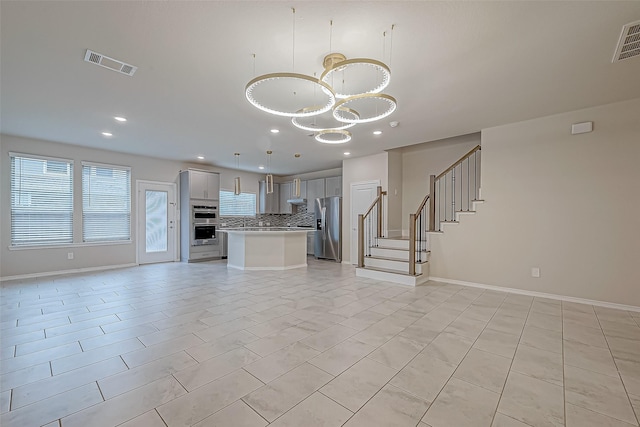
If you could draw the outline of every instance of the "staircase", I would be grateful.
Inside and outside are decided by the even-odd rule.
[[[442,233],[445,226],[458,224],[461,216],[474,214],[478,205],[484,201],[480,199],[479,164],[480,146],[477,146],[437,176],[431,175],[429,185],[430,193],[425,196],[415,214],[411,214],[409,220],[409,235],[402,237],[383,237],[384,191],[379,187],[377,197],[365,214],[359,215],[358,226],[358,266],[356,270],[356,276],[392,282],[410,286],[416,286],[429,280],[429,233]]]
[[[429,276],[429,268],[428,259],[430,252],[424,248],[416,248],[416,259],[415,266],[416,274],[413,275],[409,274],[410,264],[410,253],[409,249],[410,241],[409,236],[404,237],[384,238],[378,238],[378,246],[370,247],[369,250],[370,256],[365,256],[364,263],[364,267],[356,269],[356,276],[387,281],[412,286],[418,285],[427,281]]]

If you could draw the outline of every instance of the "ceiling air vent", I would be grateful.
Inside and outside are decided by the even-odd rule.
[[[109,57],[87,49],[84,59],[86,61],[109,69],[132,77],[137,69],[137,67]]]
[[[612,62],[616,62],[631,58],[636,56],[640,56],[640,21],[637,21],[624,25],[622,31]]]

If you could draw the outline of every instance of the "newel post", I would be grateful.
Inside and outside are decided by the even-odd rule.
[[[364,215],[359,213],[358,218],[358,259],[357,263],[358,267],[364,267]]]
[[[416,214],[410,214],[409,225],[409,274],[413,276],[415,275],[415,270],[416,248],[416,229],[415,225],[416,221]]]
[[[378,199],[377,206],[377,236],[375,237],[382,237],[382,227],[383,217],[382,196],[383,192],[381,186],[377,186],[377,201]]]
[[[428,231],[435,231],[435,218],[436,202],[435,197],[436,179],[435,175],[430,175],[429,180],[429,196],[430,194],[429,201],[429,218]]]

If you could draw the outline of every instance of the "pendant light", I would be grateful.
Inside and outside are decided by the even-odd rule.
[[[241,189],[240,178],[239,176],[234,179],[234,195],[236,195],[236,196],[241,194]],[[239,159],[240,153],[235,152],[237,153],[234,153],[236,164],[236,169],[239,170]]]
[[[295,8],[292,8],[292,72],[279,72],[262,75],[254,78],[245,86],[245,97],[255,107],[265,112],[275,115],[287,117],[308,117],[331,111],[336,101],[334,91],[330,85],[314,77],[295,72]],[[321,104],[310,107],[305,102],[306,95],[316,91],[319,88],[325,99]],[[273,97],[274,93],[279,96]]]
[[[268,194],[272,194],[273,192],[273,176],[271,173],[270,165],[271,161],[271,156],[272,152],[273,151],[269,150],[266,152],[268,156],[267,166],[266,183],[266,193]]]
[[[329,53],[325,55],[322,64],[324,70],[319,77],[295,73],[296,28],[295,9],[292,8],[292,73],[272,73],[256,77],[245,86],[245,94],[248,101],[257,108],[268,113],[291,118],[292,125],[307,132],[313,132],[316,141],[327,144],[341,144],[349,142],[353,135],[346,130],[358,124],[374,122],[385,118],[394,113],[397,107],[397,101],[393,96],[382,93],[389,85],[391,78],[391,67],[381,61],[366,57],[348,58],[343,54],[335,51],[332,43],[333,35],[333,20],[330,21],[329,34]],[[382,60],[386,60],[387,30],[382,33]],[[391,27],[388,60],[390,65],[392,58],[394,23]],[[254,56],[254,77],[255,75],[255,53]]]
[[[296,198],[300,198],[301,190],[301,182],[300,178],[294,178],[293,183],[293,197]],[[297,153],[293,156],[297,159],[301,157],[301,154]]]

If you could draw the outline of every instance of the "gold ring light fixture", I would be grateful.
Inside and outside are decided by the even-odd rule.
[[[257,108],[265,112],[279,116],[290,117],[306,117],[318,115],[327,112],[332,109],[335,104],[336,99],[332,89],[329,85],[313,77],[301,74],[293,73],[270,73],[255,78],[248,83],[245,88],[245,94],[248,101]],[[270,93],[278,94],[278,96],[293,94],[289,101],[295,105],[295,97],[300,90],[317,92],[315,88],[320,88],[322,93],[326,95],[326,102],[322,105],[318,105],[314,107],[306,108],[302,105],[294,106],[288,110],[284,108],[285,102],[277,102],[266,99]],[[299,89],[291,89],[291,87]]]
[[[342,54],[338,53],[331,53],[324,58],[323,64],[325,68],[324,72],[319,76],[321,81],[332,85],[336,99],[342,99],[365,93],[381,93],[389,84],[391,76],[390,70],[387,65],[382,62],[376,60],[364,58],[348,59]],[[370,82],[375,80],[375,86],[367,88],[355,84],[361,82]],[[350,82],[352,86],[351,91],[345,86],[344,82]],[[342,83],[342,88],[340,83],[334,84],[336,80]]]
[[[316,141],[329,144],[339,144],[349,142],[353,136],[347,130],[357,124],[372,122],[387,117],[396,110],[397,104],[395,97],[381,93],[389,85],[391,78],[390,68],[384,63],[375,59],[363,58],[348,59],[341,53],[332,52],[331,45],[333,21],[331,27],[329,49],[330,53],[324,57],[322,65],[324,69],[319,78],[293,72],[282,72],[266,74],[254,78],[245,86],[245,96],[250,103],[262,111],[279,116],[290,117],[293,125],[301,130],[314,132]],[[292,69],[295,68],[295,9],[292,8],[293,16],[293,28]],[[386,44],[386,32],[383,32],[383,58]],[[254,75],[255,73],[255,54],[254,59]]]
[[[312,132],[317,132],[321,130],[342,130],[350,128],[356,125],[356,122],[352,121],[360,118],[359,112],[346,107],[339,107],[341,116],[350,118],[351,122],[335,123],[335,120],[332,115],[329,119],[334,121],[333,126],[322,126],[322,124],[327,125],[326,120],[321,123],[317,123],[317,119],[314,115],[312,123],[306,123],[305,120],[301,120],[297,117],[292,118],[292,124],[299,129]],[[309,108],[314,109],[318,107],[309,107],[301,110],[298,112],[303,112]]]
[[[353,138],[350,132],[346,130],[336,130],[328,129],[326,130],[322,130],[318,132],[315,137],[316,141],[327,144],[340,144],[349,142]],[[329,137],[330,135],[334,135],[338,137]]]

